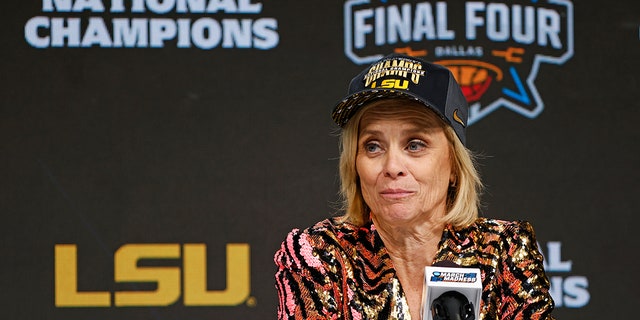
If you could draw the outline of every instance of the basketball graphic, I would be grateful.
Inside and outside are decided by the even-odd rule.
[[[459,84],[464,95],[468,102],[471,103],[479,100],[491,85],[494,80],[501,81],[503,76],[501,69],[494,65],[486,62],[474,60],[443,60],[435,62],[436,63],[446,66],[452,73]]]

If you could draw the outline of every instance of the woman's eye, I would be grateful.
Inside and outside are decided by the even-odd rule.
[[[413,140],[408,143],[407,148],[410,151],[419,151],[426,147],[426,144],[423,142],[419,140]]]
[[[376,143],[368,143],[366,144],[365,144],[364,148],[367,152],[372,153],[378,152],[380,150],[380,146]]]

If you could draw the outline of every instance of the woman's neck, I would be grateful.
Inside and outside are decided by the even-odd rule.
[[[374,215],[373,222],[381,238],[390,257],[397,276],[402,286],[409,308],[412,319],[420,319],[420,313],[422,302],[422,298],[424,279],[424,268],[432,264],[437,252],[444,228],[444,223],[434,223],[414,224],[410,226],[393,226],[387,225],[376,220]]]
[[[436,249],[441,239],[445,224],[438,219],[424,220],[426,221],[392,225],[377,219],[375,215],[372,215],[373,223],[384,244],[387,251],[394,260],[400,260],[410,264],[417,263],[422,263],[426,260],[433,260],[435,252],[434,250],[432,257],[425,254]]]

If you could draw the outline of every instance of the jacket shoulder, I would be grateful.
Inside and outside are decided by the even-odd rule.
[[[277,264],[286,265],[294,268],[299,266],[300,262],[305,260],[315,262],[310,265],[319,266],[320,264],[319,259],[329,256],[337,256],[339,252],[352,253],[358,251],[357,247],[363,242],[370,242],[369,239],[373,238],[370,229],[365,227],[358,227],[352,224],[339,222],[337,219],[326,219],[316,223],[312,226],[304,229],[294,229],[288,233],[280,248],[276,254],[275,259]]]
[[[533,227],[528,221],[520,220],[516,220],[512,221],[506,220],[483,218],[478,218],[469,228],[474,231],[481,233],[500,235],[507,237],[521,235],[533,235]]]

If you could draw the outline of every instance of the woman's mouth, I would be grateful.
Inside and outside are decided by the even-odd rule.
[[[409,190],[401,189],[396,189],[388,188],[390,189],[385,189],[380,192],[380,194],[383,198],[388,199],[392,199],[392,200],[405,198],[410,196],[414,194],[414,192]]]

